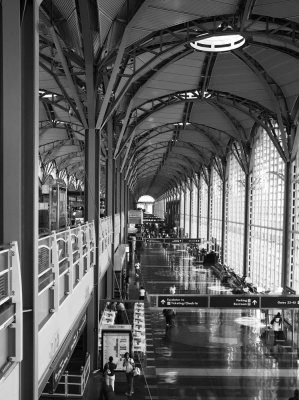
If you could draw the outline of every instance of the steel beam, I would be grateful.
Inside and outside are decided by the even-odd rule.
[[[65,73],[69,87],[71,91],[79,113],[81,121],[85,129],[88,127],[84,111],[82,105],[81,101],[78,94],[69,69],[67,61],[63,52],[58,38],[54,28],[53,26],[49,26],[49,30],[52,36],[54,43]]]

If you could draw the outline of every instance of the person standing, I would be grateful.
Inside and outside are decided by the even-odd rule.
[[[145,292],[146,292],[143,286],[141,286],[139,290],[139,300],[144,300],[145,296]]]
[[[111,386],[113,391],[114,391],[115,375],[115,371],[117,367],[115,363],[113,363],[113,358],[111,355],[109,358],[109,361],[105,364],[103,372],[104,373],[105,381],[107,387]]]
[[[128,389],[125,395],[130,397],[133,395],[134,391],[134,376],[133,371],[135,367],[134,360],[131,358],[129,353],[127,351],[124,355],[124,358],[123,365],[126,375],[128,385]]]

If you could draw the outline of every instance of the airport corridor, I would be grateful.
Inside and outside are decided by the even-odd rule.
[[[148,390],[158,393],[159,400],[189,399],[196,400],[228,399],[263,400],[281,400],[289,398],[298,384],[297,350],[286,346],[273,346],[273,332],[270,330],[266,342],[259,337],[265,329],[265,321],[260,310],[237,310],[217,309],[177,310],[175,326],[167,329],[162,310],[152,309],[148,315],[148,324],[151,328],[151,339],[147,338],[147,363],[146,374],[152,376],[156,375],[155,385],[152,380]],[[169,294],[169,288],[173,283],[176,287],[176,293],[203,294],[229,294],[230,289],[223,286],[208,267],[196,263],[187,251],[185,245],[168,245],[148,240],[140,254],[142,280],[148,294]],[[272,313],[280,310],[268,310]]]

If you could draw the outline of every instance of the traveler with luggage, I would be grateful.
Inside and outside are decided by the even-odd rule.
[[[274,345],[275,345],[277,340],[284,340],[284,335],[282,329],[282,321],[281,314],[278,312],[273,318],[270,323],[271,327],[272,326],[274,333]]]
[[[105,365],[104,367],[103,374],[105,378],[105,382],[107,386],[107,387],[111,386],[113,391],[114,391],[115,375],[115,371],[116,367],[117,367],[115,363],[113,363],[113,357],[111,356],[110,355],[109,360]]]

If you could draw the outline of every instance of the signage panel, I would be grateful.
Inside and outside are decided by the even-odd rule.
[[[264,296],[266,297],[261,297],[261,308],[299,308],[299,296]]]
[[[210,308],[232,308],[230,309],[239,308],[254,308],[258,309],[260,304],[259,300],[259,296],[240,296],[228,295],[226,296],[216,296],[210,297]]]
[[[110,356],[113,356],[113,361],[117,366],[116,370],[122,370],[123,360],[125,352],[131,352],[131,329],[124,328],[128,325],[118,325],[117,328],[109,326],[109,329],[102,329],[102,368],[108,361]],[[120,328],[124,326],[123,330]]]
[[[139,224],[143,224],[143,211],[141,210],[129,210],[128,213],[128,223],[131,224],[135,224],[133,225]]]
[[[182,295],[180,296],[158,296],[158,307],[181,307],[186,308],[190,307],[197,308],[207,308],[208,306],[208,296],[186,296]]]
[[[149,241],[153,241],[167,243],[175,243],[173,244],[180,243],[193,243],[191,244],[197,243],[201,243],[201,239],[199,238],[171,238],[167,237],[165,238],[150,238]]]

